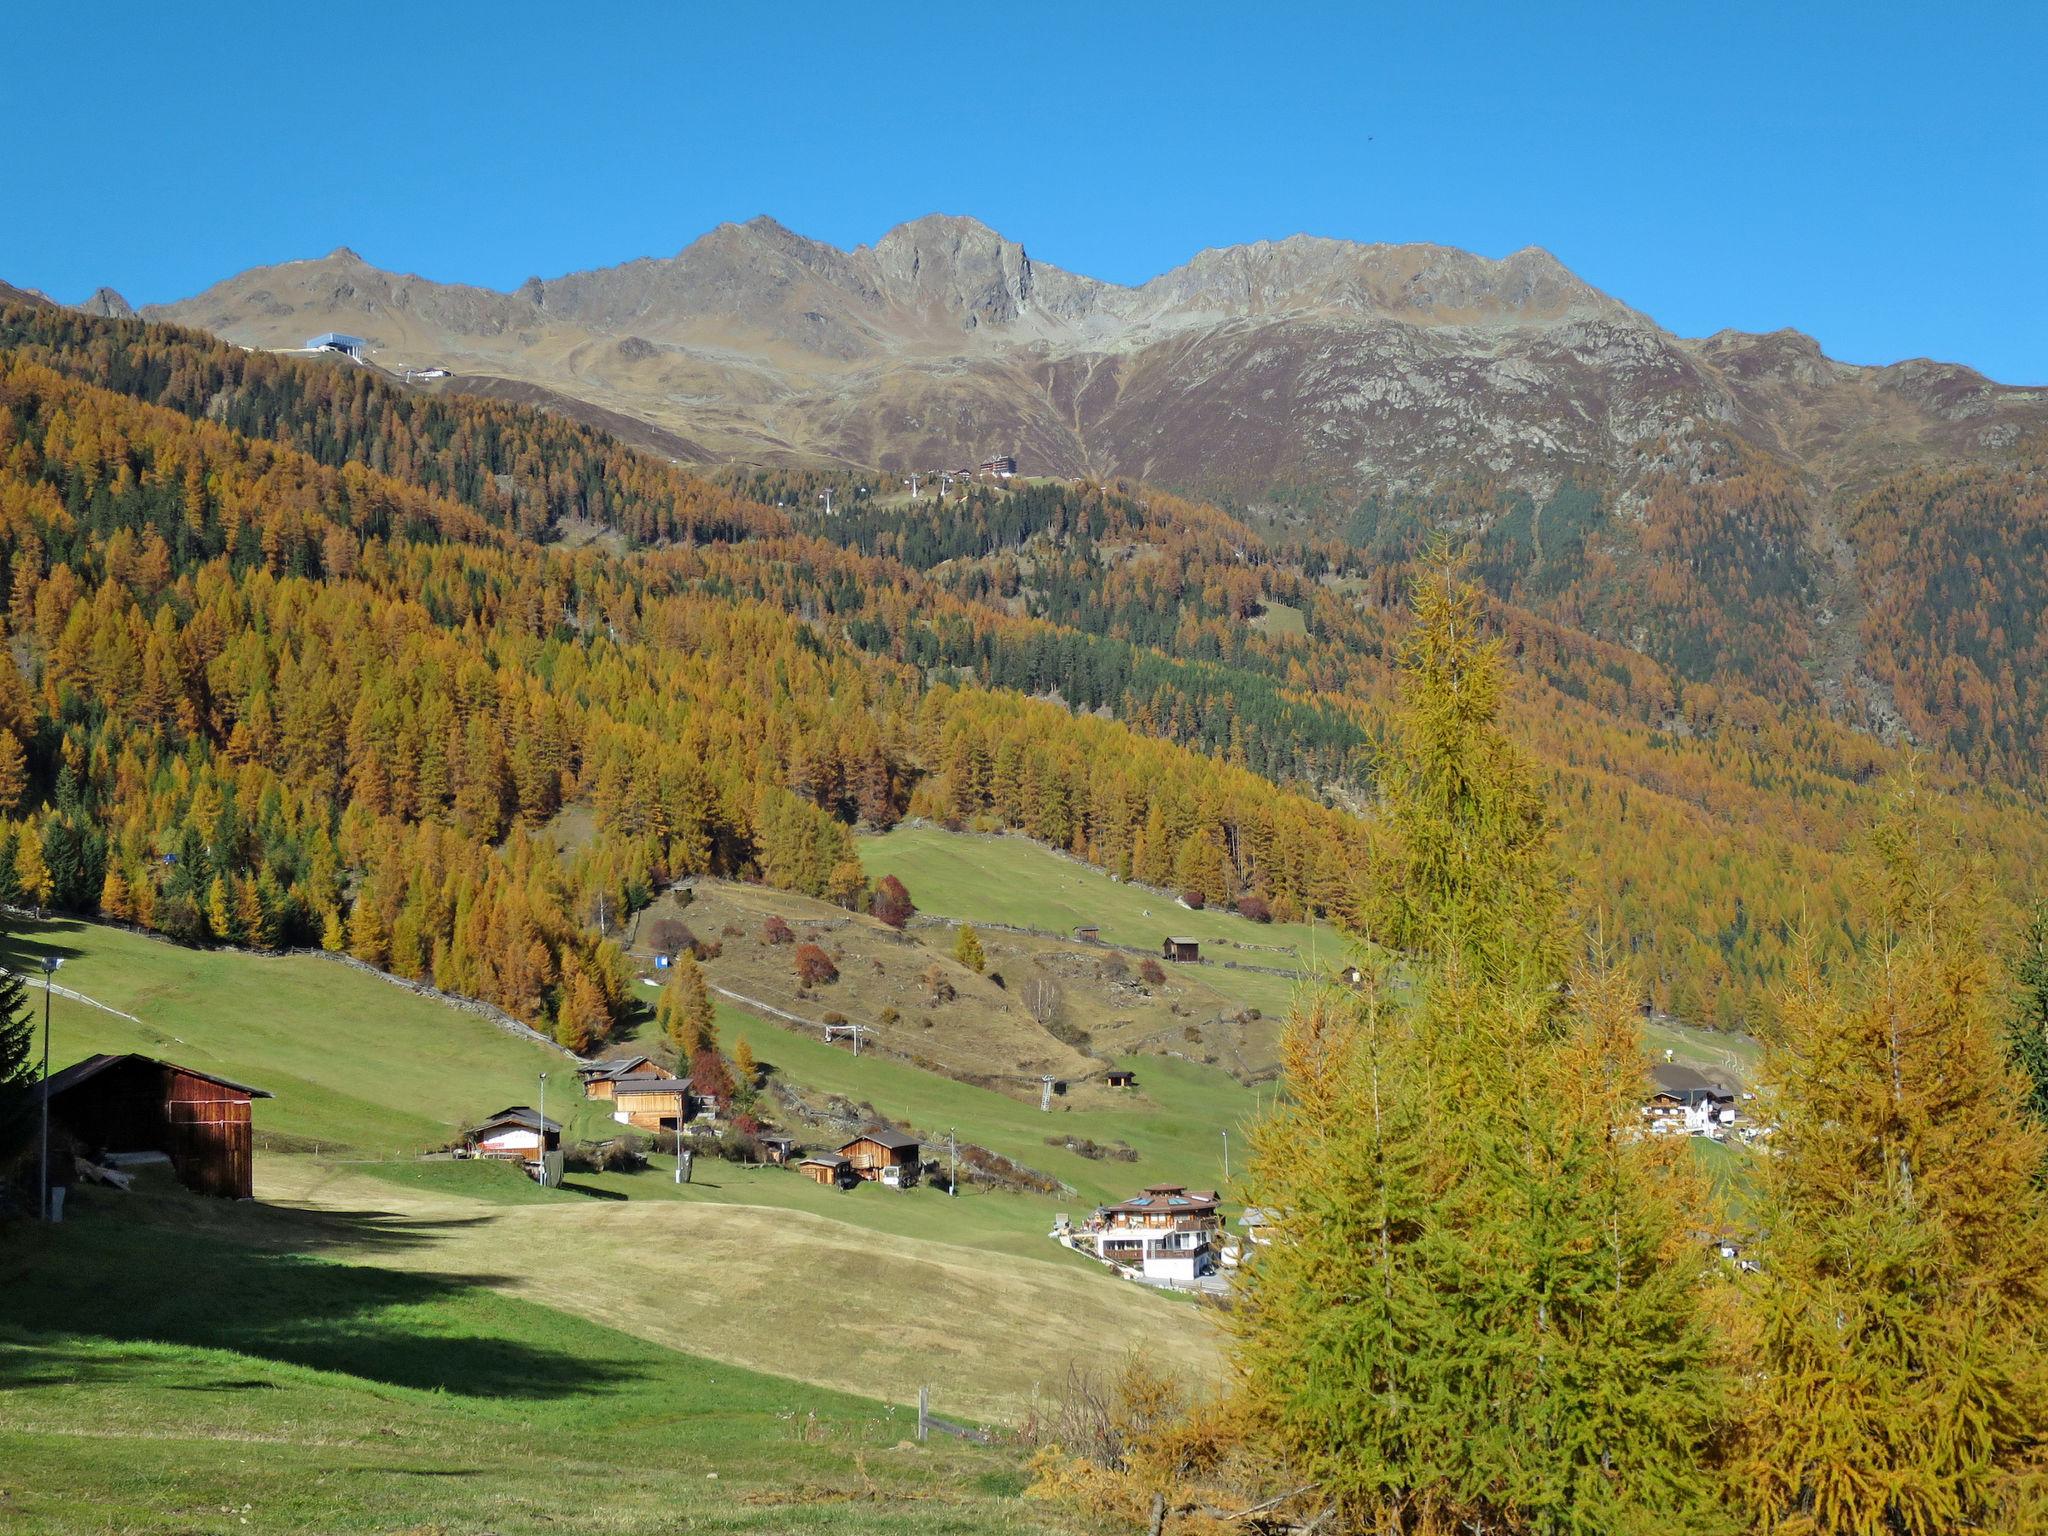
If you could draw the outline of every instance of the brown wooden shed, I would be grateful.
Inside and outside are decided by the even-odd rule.
[[[848,1160],[856,1174],[863,1180],[907,1184],[914,1182],[919,1165],[920,1142],[917,1138],[888,1129],[875,1129],[862,1133],[843,1145],[838,1151]]]
[[[208,1073],[137,1054],[100,1054],[52,1075],[38,1090],[38,1103],[46,1093],[52,1122],[89,1154],[159,1152],[168,1155],[179,1181],[200,1194],[249,1199],[253,1192],[253,1098],[271,1098],[271,1093]]]
[[[1162,948],[1163,958],[1178,962],[1198,962],[1200,958],[1199,940],[1193,937],[1179,936],[1169,936],[1164,940]]]
[[[803,1159],[799,1166],[800,1171],[807,1177],[820,1184],[828,1186],[843,1184],[852,1178],[851,1165],[847,1158],[834,1154],[820,1154]]]
[[[1136,1087],[1136,1073],[1128,1069],[1111,1069],[1105,1075],[1106,1084],[1111,1088],[1128,1089]]]

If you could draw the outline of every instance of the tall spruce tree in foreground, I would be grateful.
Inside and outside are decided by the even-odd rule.
[[[1958,1531],[2048,1531],[2048,1209],[2036,1180],[2048,1132],[2020,1112],[2026,1089],[2001,1047],[1978,880],[1962,860],[1927,835],[1917,794],[1907,792],[1873,840],[1865,888],[1876,928],[1867,954],[1838,974],[1823,976],[1808,956],[1781,1004],[1766,1066],[1776,1155],[1765,1162],[1763,1269],[1753,1302],[1760,1354],[1739,1479],[1763,1531],[1815,1536],[1927,1536]]]
[[[0,968],[0,1173],[4,1173],[30,1145],[33,1119],[30,1108],[38,1071],[34,1012],[23,977],[10,969]]]
[[[1402,730],[1383,779],[1387,838],[1365,898],[1373,935],[1398,943],[1418,964],[1420,1001],[1404,1004],[1375,964],[1357,994],[1321,996],[1297,1011],[1286,1032],[1284,1100],[1254,1132],[1249,1198],[1272,1214],[1275,1239],[1247,1269],[1232,1326],[1246,1414],[1285,1464],[1350,1528],[1378,1532],[1613,1533],[1720,1526],[1703,1450],[1717,1423],[1719,1372],[1701,1315],[1706,1251],[1687,1236],[1690,1187],[1675,1173],[1672,1152],[1639,1136],[1644,1058],[1626,978],[1608,966],[1572,969],[1573,935],[1538,780],[1497,724],[1506,673],[1497,645],[1482,637],[1479,594],[1440,556],[1416,583],[1414,628],[1404,649]]]
[[[2048,903],[2036,903],[2024,918],[2008,963],[2013,990],[2006,1023],[2008,1052],[2023,1081],[2027,1111],[2035,1122],[2048,1128]]]

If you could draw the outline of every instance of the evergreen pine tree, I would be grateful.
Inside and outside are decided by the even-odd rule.
[[[54,885],[51,873],[44,859],[42,834],[38,824],[31,820],[20,828],[14,849],[14,868],[21,891],[39,913],[49,901]]]
[[[1249,1199],[1275,1215],[1275,1241],[1246,1269],[1233,1324],[1246,1408],[1284,1462],[1347,1520],[1371,1530],[1469,1529],[1601,1536],[1659,1525],[1711,1530],[1718,1522],[1702,1448],[1716,1420],[1718,1389],[1701,1306],[1705,1253],[1682,1238],[1690,1213],[1666,1172],[1666,1154],[1638,1134],[1644,1061],[1626,979],[1600,968],[1567,980],[1569,932],[1545,803],[1533,772],[1498,729],[1504,668],[1497,648],[1478,634],[1479,596],[1440,558],[1417,583],[1414,628],[1404,649],[1403,732],[1387,777],[1388,887],[1372,899],[1381,922],[1422,964],[1419,1001],[1394,1002],[1371,956],[1363,988],[1313,1000],[1289,1023],[1283,1104],[1255,1132]]]
[[[958,934],[954,948],[954,959],[978,974],[985,970],[986,958],[977,933],[971,925],[963,924]]]
[[[1915,793],[1907,793],[1874,836],[1866,886],[1875,926],[1868,954],[1838,975],[1823,975],[1809,952],[1780,1007],[1766,1062],[1766,1112],[1776,1124],[1759,1209],[1762,1267],[1752,1306],[1759,1353],[1739,1481],[1762,1530],[1829,1536],[2040,1530],[2048,1520],[2048,1276],[2040,1261],[2048,1236],[2048,1199],[2038,1185],[2048,1132],[2020,1112],[2026,1089],[2000,1045],[1977,876],[1951,853],[1930,850]]]
[[[2048,1127],[2048,903],[2036,903],[2025,916],[2009,964],[2014,990],[2007,1016],[2007,1050],[2025,1085],[2027,1111],[2037,1123]]]
[[[23,977],[10,969],[0,968],[0,1171],[5,1171],[30,1144],[34,1117],[31,1111],[33,1089],[37,1079],[36,1018]]]
[[[717,1043],[714,1008],[701,966],[692,950],[685,949],[676,956],[669,979],[657,1002],[657,1022],[681,1059],[690,1060],[703,1050],[715,1050]]]

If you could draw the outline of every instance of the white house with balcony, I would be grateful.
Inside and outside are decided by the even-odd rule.
[[[1155,1185],[1120,1203],[1098,1209],[1087,1222],[1100,1258],[1140,1274],[1146,1279],[1170,1282],[1194,1281],[1216,1270],[1222,1230],[1218,1196],[1213,1192],[1191,1191],[1180,1185]]]

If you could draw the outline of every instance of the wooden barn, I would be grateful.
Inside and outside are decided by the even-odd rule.
[[[841,1185],[851,1182],[853,1177],[851,1164],[846,1157],[836,1154],[822,1154],[804,1158],[798,1168],[805,1176],[822,1185],[828,1186]]]
[[[1193,937],[1179,936],[1169,936],[1164,940],[1162,948],[1163,958],[1170,961],[1191,963],[1200,961],[1200,949],[1199,940]]]
[[[692,1097],[688,1084],[670,1074],[617,1077],[608,1081],[616,1121],[651,1131],[672,1130],[689,1120]]]
[[[860,1179],[903,1187],[914,1183],[920,1166],[919,1155],[921,1144],[917,1138],[887,1129],[865,1131],[838,1149]]]
[[[180,1182],[200,1194],[249,1199],[253,1191],[253,1099],[273,1097],[268,1092],[204,1072],[136,1054],[100,1054],[53,1075],[38,1090],[38,1102],[46,1093],[53,1127],[59,1128],[89,1156],[137,1152],[166,1153]]]
[[[558,1184],[561,1171],[561,1125],[526,1105],[514,1105],[501,1110],[483,1120],[467,1137],[469,1153],[474,1157],[513,1162],[544,1185]]]
[[[613,1100],[616,1096],[616,1084],[623,1079],[657,1078],[674,1080],[675,1074],[645,1055],[636,1055],[578,1064],[578,1072],[583,1081],[586,1097],[593,1100]]]
[[[1107,1086],[1117,1089],[1133,1089],[1136,1085],[1136,1073],[1128,1069],[1110,1069],[1105,1076]]]

